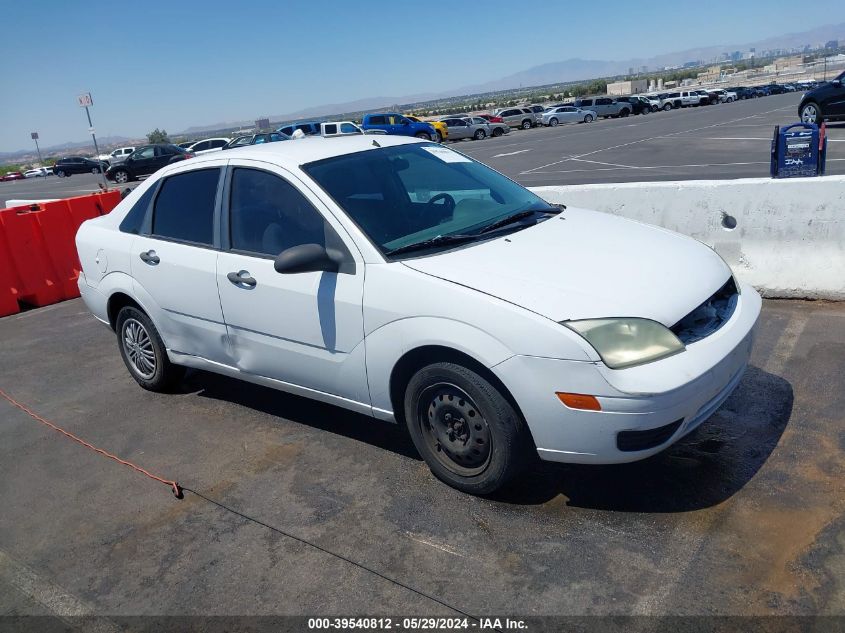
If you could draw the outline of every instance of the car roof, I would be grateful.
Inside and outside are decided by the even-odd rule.
[[[427,142],[413,137],[378,135],[351,135],[340,137],[325,138],[318,136],[308,136],[298,139],[252,145],[230,149],[225,153],[226,158],[242,158],[272,162],[283,167],[292,168],[323,159],[384,147],[388,147]]]

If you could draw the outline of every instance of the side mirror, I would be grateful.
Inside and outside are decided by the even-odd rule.
[[[841,80],[835,79],[831,81],[831,83],[833,86],[840,87],[842,84]]]
[[[276,258],[274,262],[274,269],[280,274],[290,274],[321,271],[328,272],[338,272],[342,258],[342,255],[333,249],[328,249],[316,244],[303,244],[283,250]]]

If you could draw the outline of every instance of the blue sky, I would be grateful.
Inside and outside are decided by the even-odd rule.
[[[4,62],[0,82],[0,152],[32,147],[29,132],[40,131],[42,147],[87,138],[87,121],[75,98],[81,92],[92,91],[95,103],[92,113],[98,136],[143,134],[158,126],[175,133],[187,127],[286,113],[310,106],[377,96],[394,96],[441,91],[491,80],[543,63],[571,58],[624,59],[718,44],[741,43],[839,21],[841,1],[815,0],[809,13],[793,2],[755,0],[663,3],[607,0],[603,2],[485,0],[481,2],[330,0],[220,1],[148,0],[138,3],[81,2],[72,0],[3,3],[0,54]]]

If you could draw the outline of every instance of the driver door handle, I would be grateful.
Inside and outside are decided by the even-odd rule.
[[[139,256],[141,260],[148,264],[155,265],[160,262],[160,258],[156,254],[155,250],[150,250],[145,252],[141,252]]]
[[[227,275],[228,280],[237,286],[243,286],[251,288],[257,286],[257,281],[252,277],[248,271],[244,270],[241,270],[237,272],[229,272]]]

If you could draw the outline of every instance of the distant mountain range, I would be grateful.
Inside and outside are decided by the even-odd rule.
[[[93,148],[93,143],[90,137],[83,141],[65,143],[41,148],[41,152],[44,156],[56,154],[84,147]],[[120,144],[124,144],[132,140],[131,138],[122,136],[108,136],[103,138],[98,137],[98,145],[102,148],[109,146]],[[35,154],[35,150],[32,148],[13,152],[0,152],[0,162],[4,162],[15,159],[17,157]]]
[[[269,117],[273,121],[284,121],[384,108],[400,104],[409,104],[443,98],[478,94],[522,87],[539,86],[627,74],[631,68],[638,69],[645,66],[652,71],[666,67],[679,66],[689,61],[716,62],[722,54],[754,48],[758,51],[800,48],[808,44],[812,47],[834,40],[845,41],[845,22],[820,27],[805,31],[780,35],[749,43],[703,47],[648,57],[614,61],[574,58],[540,65],[497,79],[478,84],[464,86],[442,92],[388,97],[384,96],[365,98],[352,101],[319,105]],[[254,119],[241,120],[194,126],[175,134],[193,136],[204,132],[254,126]],[[42,148],[42,153],[51,154],[90,145],[89,140]],[[103,146],[125,143],[131,139],[120,135],[98,139]],[[17,152],[0,152],[0,162],[31,154],[31,150],[21,150]]]
[[[345,102],[321,105],[269,117],[273,121],[284,121],[388,107],[397,104],[407,104],[447,97],[478,94],[522,87],[539,86],[627,74],[631,68],[638,69],[645,66],[652,71],[666,67],[679,66],[689,61],[715,62],[722,54],[754,48],[758,51],[799,48],[808,44],[813,47],[831,40],[845,41],[845,23],[819,27],[805,31],[780,35],[749,43],[703,47],[653,56],[614,61],[574,58],[540,65],[494,80],[479,84],[464,86],[445,92],[386,97],[374,97]],[[254,125],[253,119],[190,127],[181,133],[189,135],[209,131]]]

